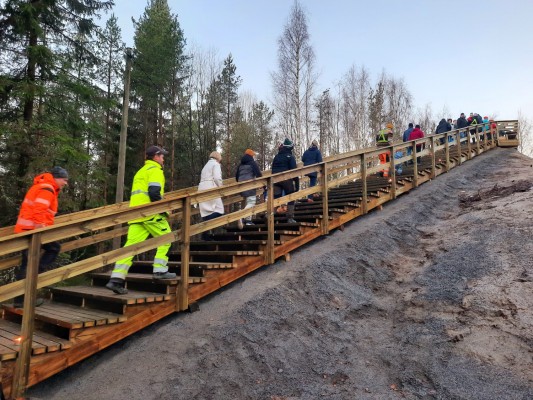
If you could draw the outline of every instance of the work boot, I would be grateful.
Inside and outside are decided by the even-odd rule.
[[[154,272],[153,277],[155,279],[174,279],[178,276],[174,273],[173,273],[166,271],[168,272]]]
[[[298,222],[294,220],[295,205],[293,204],[289,204],[287,208],[287,216],[288,218],[287,223],[296,223]]]
[[[14,300],[14,302],[13,307],[16,308],[22,309],[24,305],[24,296],[17,296]],[[37,298],[35,301],[35,307],[38,307],[45,303],[43,298]]]
[[[126,294],[129,292],[128,291],[125,287],[125,281],[121,279],[117,278],[111,278],[109,282],[107,283],[105,287],[110,290],[117,294]]]

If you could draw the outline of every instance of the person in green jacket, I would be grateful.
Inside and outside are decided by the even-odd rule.
[[[169,152],[157,146],[150,146],[146,151],[146,160],[144,165],[134,176],[129,206],[132,207],[151,203],[157,201],[162,200],[164,193],[165,178],[163,173],[164,157]],[[166,214],[157,214],[139,218],[128,222],[129,226],[125,247],[145,241],[149,236],[156,237],[172,232]],[[110,280],[105,287],[117,294],[125,294],[129,292],[125,287],[125,282],[128,271],[132,264],[133,255],[116,262]],[[168,259],[167,255],[171,242],[158,246],[153,265],[153,279],[175,279],[177,274],[168,272]]]

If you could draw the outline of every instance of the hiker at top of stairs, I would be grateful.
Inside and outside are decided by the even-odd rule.
[[[323,161],[321,153],[319,149],[317,140],[313,140],[310,147],[305,151],[302,157],[302,161],[305,166],[320,163]],[[310,178],[309,187],[315,186],[317,182],[317,172],[313,172],[306,175]],[[308,197],[308,201],[312,202],[314,195],[310,194]]]
[[[58,195],[62,188],[68,184],[68,174],[66,170],[57,166],[52,168],[50,172],[43,173],[35,177],[32,186],[27,192],[21,205],[17,221],[13,231],[16,233],[21,233],[44,227],[53,225],[58,208]],[[56,259],[60,251],[60,244],[57,242],[50,242],[42,245],[41,247],[44,251],[39,263],[39,272],[44,272]],[[17,280],[26,278],[28,257],[28,250],[22,251],[22,262],[15,274]],[[14,307],[19,308],[23,307],[24,295],[14,298]],[[41,306],[45,300],[38,298],[36,301],[36,306]]]
[[[404,131],[402,138],[403,142],[405,142],[409,141],[409,137],[414,128],[414,124],[413,123],[409,123],[408,125],[408,129]],[[412,149],[411,147],[407,147],[407,154],[408,156],[412,154]],[[412,164],[412,160],[405,162],[405,164],[406,166],[410,164]]]
[[[254,159],[256,153],[250,149],[246,149],[245,153],[242,157],[240,163],[236,171],[236,181],[239,182],[251,180],[262,176],[262,174],[257,163]],[[241,192],[241,195],[245,200],[245,205],[244,209],[253,208],[256,204],[256,189],[252,189]],[[252,215],[251,215],[244,218],[246,225],[254,225],[252,221]],[[239,229],[243,229],[243,220],[239,218],[238,223]]]
[[[220,163],[222,159],[221,153],[214,151],[210,154],[210,158],[201,171],[201,176],[198,191],[200,191],[223,186],[222,173]],[[219,197],[212,200],[199,203],[200,214],[203,221],[207,221],[222,216],[224,213],[224,207],[222,199]],[[204,232],[202,232],[202,239],[206,241],[213,240],[209,231]]]
[[[164,157],[169,152],[157,146],[150,146],[146,151],[146,159],[143,167],[138,170],[133,179],[132,189],[129,206],[132,207],[151,203],[163,199],[164,193],[165,179],[163,171]],[[125,246],[126,247],[145,241],[149,236],[158,237],[171,232],[167,213],[162,213],[139,218],[128,222],[129,226]],[[116,262],[110,280],[105,287],[118,294],[125,294],[129,292],[125,287],[125,280],[132,263],[133,256],[129,256]],[[158,247],[156,253],[153,264],[153,275],[155,279],[172,279],[176,277],[175,273],[168,272],[168,259],[167,254],[171,245],[170,241]]]
[[[274,157],[271,169],[273,174],[283,172],[297,168],[296,159],[292,153],[294,146],[293,142],[289,139],[287,137],[279,148],[278,154]],[[274,198],[282,197],[282,194],[287,195],[299,190],[299,177],[286,180],[274,184]],[[297,223],[294,219],[295,201],[289,201],[287,211],[288,223]]]
[[[424,132],[421,129],[419,124],[415,125],[415,129],[410,133],[409,140],[414,140],[424,138],[425,136]],[[416,151],[417,153],[423,150],[425,146],[424,142],[421,144],[417,144],[416,147]],[[421,157],[417,157],[417,164],[420,164],[421,160]]]
[[[435,133],[438,134],[444,133],[448,132],[452,130],[452,126],[451,125],[446,119],[442,118],[439,122],[439,124],[437,125]],[[439,141],[441,145],[445,143],[446,138],[444,137],[439,139]]]
[[[376,137],[376,145],[379,147],[384,146],[388,146],[392,144],[393,136],[393,123],[387,123],[386,128],[379,131]],[[380,164],[385,166],[380,172],[380,176],[389,178],[389,168],[388,164],[390,161],[390,151],[388,150],[379,154],[378,157],[380,161]]]
[[[459,118],[457,119],[456,124],[456,128],[460,130],[467,127],[469,123],[468,122],[466,118],[464,113],[461,113]],[[465,131],[461,131],[459,132],[460,136],[460,138],[464,138],[467,136],[466,129]]]

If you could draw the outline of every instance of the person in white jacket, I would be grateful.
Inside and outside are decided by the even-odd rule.
[[[222,158],[220,154],[216,151],[214,151],[210,154],[210,158],[201,171],[201,176],[198,191],[221,187],[223,183],[220,163]],[[204,222],[221,216],[224,214],[224,207],[221,197],[212,200],[199,203],[200,214]],[[202,240],[212,240],[211,235],[207,231],[202,233]]]

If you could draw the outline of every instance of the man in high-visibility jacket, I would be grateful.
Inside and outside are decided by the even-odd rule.
[[[147,204],[155,201],[162,200],[164,193],[165,178],[163,173],[164,157],[169,152],[157,146],[150,146],[146,151],[146,160],[144,165],[134,176],[129,207]],[[125,247],[139,243],[145,240],[150,236],[157,237],[171,232],[166,214],[157,214],[136,219],[128,222],[129,226]],[[133,255],[116,262],[110,281],[106,284],[107,288],[118,294],[125,294],[129,292],[124,285],[128,271],[132,264]],[[177,274],[168,272],[168,259],[167,255],[171,242],[158,246],[153,264],[153,279],[175,279]]]
[[[58,195],[62,188],[68,184],[68,174],[66,170],[60,167],[56,166],[49,172],[40,174],[34,178],[33,186],[27,192],[21,205],[17,221],[14,230],[15,233],[21,233],[44,227],[53,225],[58,208]],[[44,251],[39,263],[39,272],[44,272],[55,260],[60,251],[60,244],[57,242],[49,242],[41,246]],[[27,249],[22,252],[22,263],[15,275],[18,280],[26,278],[28,255]],[[14,300],[14,307],[19,308],[23,306],[24,296],[17,296]],[[36,306],[41,306],[45,300],[38,298],[36,301]]]
[[[376,137],[376,144],[378,147],[383,146],[388,146],[391,144],[393,135],[393,123],[387,123],[386,128],[379,131]],[[390,154],[389,150],[379,154],[378,156],[381,165],[389,164],[390,160]],[[389,177],[389,168],[388,166],[382,170],[381,173],[383,177]]]

